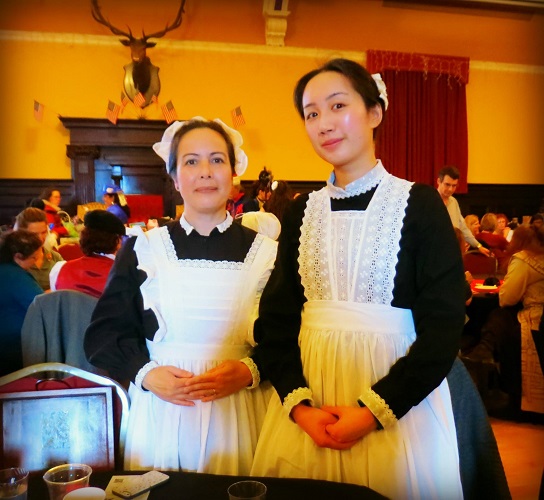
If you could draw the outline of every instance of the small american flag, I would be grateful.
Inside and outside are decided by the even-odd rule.
[[[151,103],[159,104],[158,103],[158,97],[155,95],[153,95],[151,99]]]
[[[106,116],[109,121],[115,125],[116,125],[118,117],[120,110],[120,106],[117,104],[110,100],[107,107]]]
[[[236,129],[245,124],[245,120],[242,113],[240,105],[231,111],[231,113],[233,124]]]
[[[140,91],[136,96],[135,96],[133,101],[136,106],[140,108],[145,104],[146,100],[144,96]]]
[[[128,103],[129,101],[129,99],[127,95],[123,92],[121,92],[121,109],[124,109]]]
[[[34,101],[34,116],[37,121],[40,122],[43,120],[44,106],[39,102],[35,100]]]
[[[178,119],[177,113],[171,100],[161,107],[161,109],[164,117],[167,123],[169,124]]]

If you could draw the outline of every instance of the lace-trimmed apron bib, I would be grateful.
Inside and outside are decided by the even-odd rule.
[[[313,393],[314,405],[340,405],[353,406],[362,392],[387,374],[391,365],[408,351],[416,336],[411,311],[392,307],[391,302],[402,223],[411,184],[385,173],[366,211],[331,212],[328,187],[310,195],[303,221],[299,261],[301,278],[308,301],[304,306],[299,342],[305,377]],[[305,433],[283,413],[277,395],[272,397],[252,471],[252,475],[272,475],[284,477],[304,477],[365,485],[392,499],[445,499],[462,498],[455,429],[448,386],[445,380],[438,388],[391,427],[369,434],[350,450],[340,451],[317,447]]]
[[[258,234],[244,262],[217,262],[201,260],[179,260],[166,227],[139,235],[135,247],[140,269],[146,272],[147,278],[141,288],[145,309],[152,308],[160,325],[152,341],[147,341],[151,359],[162,365],[172,365],[198,375],[229,359],[240,359],[250,354],[252,339],[252,325],[256,315],[257,291],[274,263],[275,243]],[[257,439],[264,417],[270,392],[262,389],[244,390],[230,396],[205,403],[197,401],[194,407],[179,406],[163,401],[149,392],[130,386],[131,407],[124,466],[130,469],[184,470],[221,474],[249,474]]]

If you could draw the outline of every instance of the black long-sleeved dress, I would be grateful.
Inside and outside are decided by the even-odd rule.
[[[273,383],[279,396],[271,401],[256,454],[252,474],[309,477],[367,485],[390,497],[450,494],[449,499],[461,496],[456,438],[449,391],[445,379],[457,354],[464,320],[464,274],[460,252],[447,211],[436,190],[389,176],[380,163],[370,172],[343,190],[330,184],[322,190],[297,199],[284,218],[275,268],[261,298],[259,316],[255,326],[256,349],[253,359]],[[358,399],[368,407],[386,429],[368,435],[350,450],[342,452],[319,448],[287,415],[294,404],[311,397],[316,405],[355,406]],[[425,428],[426,440],[417,434]]]
[[[91,363],[108,370],[114,377],[134,381],[128,390],[131,402],[125,449],[125,466],[128,470],[141,469],[184,470],[219,474],[248,475],[260,429],[265,416],[269,390],[264,386],[238,392],[206,402],[195,401],[193,406],[182,406],[168,402],[141,388],[141,382],[149,370],[161,366],[175,367],[197,375],[207,372],[227,360],[238,359],[253,365],[247,358],[253,346],[253,323],[259,298],[273,266],[277,243],[238,224],[233,224],[230,215],[207,236],[201,236],[184,220],[139,235],[125,246],[118,256],[103,294],[99,300],[86,334],[85,349]]]

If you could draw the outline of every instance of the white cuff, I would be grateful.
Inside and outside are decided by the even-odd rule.
[[[138,388],[145,391],[146,389],[142,387],[142,383],[145,377],[150,371],[159,366],[159,364],[155,361],[150,361],[141,368],[137,374],[134,382],[137,388]]]
[[[383,398],[382,398],[369,387],[359,398],[377,419],[383,427],[385,429],[397,423],[398,420],[393,412]]]
[[[252,381],[253,379],[252,385],[246,387],[246,389],[254,389],[259,386],[260,382],[260,373],[257,366],[254,362],[252,358],[248,357],[239,360],[246,365],[250,371],[252,376]]]
[[[283,403],[283,408],[286,413],[289,417],[294,406],[295,406],[303,401],[308,400],[313,405],[313,395],[311,389],[304,387],[299,387],[287,395]]]

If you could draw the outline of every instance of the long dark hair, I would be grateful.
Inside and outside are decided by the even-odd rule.
[[[277,181],[277,186],[272,191],[270,198],[264,204],[264,210],[274,214],[278,218],[281,224],[285,211],[292,201],[293,195],[291,188],[286,181]]]

